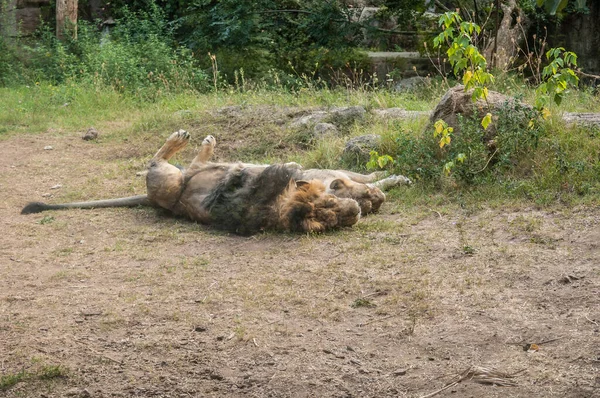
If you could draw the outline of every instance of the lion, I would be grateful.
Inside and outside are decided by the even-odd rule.
[[[302,166],[294,162],[290,162],[285,165],[296,170],[293,177],[297,180],[319,180],[326,186],[326,192],[340,198],[349,198],[357,201],[361,209],[361,215],[365,215],[377,212],[385,201],[386,197],[383,191],[402,184],[410,185],[412,181],[406,177],[399,175],[393,175],[382,179],[384,172],[376,172],[366,175],[344,170],[318,169],[310,169],[304,170]],[[212,136],[207,136],[202,144],[207,146],[202,162],[206,163],[210,161],[213,155],[216,144],[216,139]],[[263,168],[269,166],[243,163],[244,167],[253,168]]]
[[[164,208],[176,215],[184,216],[195,221],[239,234],[248,235],[267,230],[299,232],[320,232],[356,224],[360,218],[361,210],[357,201],[350,198],[340,198],[326,192],[326,186],[319,180],[308,181],[295,178],[296,168],[290,165],[250,166],[239,163],[213,163],[209,161],[213,154],[216,140],[211,135],[204,139],[201,149],[187,169],[183,170],[169,163],[169,159],[188,144],[190,136],[185,130],[179,130],[171,135],[150,161],[146,177],[147,194],[123,198],[95,201],[60,204],[30,203],[23,208],[22,215],[50,210],[74,208],[125,207],[144,205]]]

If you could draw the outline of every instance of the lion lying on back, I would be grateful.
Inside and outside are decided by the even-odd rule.
[[[165,208],[177,215],[182,215],[199,222],[240,234],[251,234],[264,230],[311,232],[320,232],[336,228],[354,225],[360,217],[361,207],[365,213],[377,210],[385,198],[379,188],[363,186],[375,192],[376,199],[367,204],[363,197],[366,191],[359,192],[345,185],[354,186],[350,179],[330,184],[327,188],[311,170],[303,170],[290,164],[267,166],[248,165],[240,163],[213,163],[209,161],[213,154],[216,140],[210,135],[205,139],[201,149],[185,172],[168,163],[169,159],[189,143],[189,134],[181,130],[172,134],[151,160],[146,178],[147,194],[124,198],[52,205],[38,202],[29,203],[20,213],[27,214],[56,209],[79,208],[118,207],[145,205]],[[337,189],[341,196],[331,194]],[[357,195],[356,201],[352,195]]]
[[[285,165],[296,170],[294,174],[294,179],[310,181],[315,180],[321,181],[326,186],[326,192],[340,198],[350,198],[357,201],[361,209],[361,215],[377,212],[385,200],[385,195],[383,191],[395,186],[402,184],[411,184],[410,180],[403,176],[392,175],[386,178],[381,179],[382,173],[376,172],[366,175],[344,170],[314,169],[310,169],[304,170],[299,164],[292,162]],[[207,162],[212,158],[216,145],[216,141],[214,137],[209,135],[203,140],[203,147],[206,147],[204,161]],[[257,165],[244,163],[242,166],[250,168],[263,168],[268,165]]]

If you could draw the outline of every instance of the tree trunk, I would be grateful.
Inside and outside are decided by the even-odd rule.
[[[503,12],[503,17],[498,25],[495,39],[490,42],[484,51],[485,57],[493,66],[502,70],[507,70],[515,59],[518,54],[520,44],[525,38],[524,34],[527,30],[529,22],[517,4],[516,0],[508,0],[503,2],[500,6]]]
[[[56,0],[56,34],[58,39],[63,39],[66,32],[71,32],[73,39],[77,39],[77,20],[78,0]]]

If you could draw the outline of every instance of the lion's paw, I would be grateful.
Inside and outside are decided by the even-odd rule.
[[[202,142],[202,146],[207,145],[214,147],[216,146],[216,139],[211,135],[207,135]]]
[[[402,185],[411,185],[412,181],[408,178],[404,176],[400,175],[392,175],[388,177],[371,184],[367,184],[367,185],[378,188],[385,191],[394,187]]]
[[[166,140],[174,144],[181,144],[186,143],[188,142],[190,138],[190,134],[186,131],[182,129],[181,129],[171,134],[171,136]]]
[[[407,185],[411,185],[412,183],[412,181],[408,178],[402,175],[392,175],[388,178],[392,179],[392,181],[394,181],[396,185],[403,185],[401,184]]]

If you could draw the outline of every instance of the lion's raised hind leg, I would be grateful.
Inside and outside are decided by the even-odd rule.
[[[181,195],[184,185],[184,177],[182,171],[178,168],[168,163],[169,159],[188,144],[190,136],[185,130],[179,130],[171,135],[151,160],[146,177],[146,186],[149,199],[160,206],[169,210],[173,210]]]
[[[152,161],[158,161],[163,160],[167,161],[179,151],[183,149],[188,144],[190,136],[188,132],[184,130],[180,130],[173,133],[166,141],[163,145],[153,157]]]
[[[204,138],[200,151],[192,161],[189,167],[189,169],[203,165],[210,161],[214,153],[214,149],[216,145],[216,139],[212,135],[208,135],[208,136]]]

